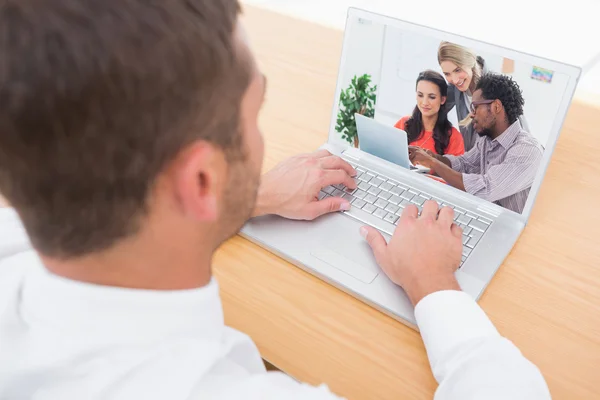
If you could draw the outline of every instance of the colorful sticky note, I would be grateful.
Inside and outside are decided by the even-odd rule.
[[[531,77],[532,79],[548,83],[551,83],[553,75],[554,72],[550,70],[535,66],[534,66],[532,70]]]

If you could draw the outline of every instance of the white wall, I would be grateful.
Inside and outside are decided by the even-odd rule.
[[[384,25],[373,23],[369,21],[353,20],[349,27],[349,44],[343,70],[342,86],[343,90],[349,86],[353,77],[359,75],[368,74],[372,75],[372,84],[379,84],[381,71],[381,62],[383,43]]]
[[[519,85],[522,91],[525,100],[524,113],[531,132],[543,145],[547,147],[548,138],[553,125],[555,121],[556,114],[564,95],[568,81],[568,75],[554,73],[551,83],[542,82],[531,78],[531,73],[534,66],[520,62],[515,62],[515,66],[514,73],[510,74]]]
[[[360,76],[364,74],[370,74],[372,78],[372,85],[379,85],[381,72],[381,60],[383,49],[383,45],[384,25],[356,19],[349,21],[348,28],[348,46],[346,52],[346,56],[343,62],[342,77],[341,90],[345,90],[350,84],[354,76]],[[349,145],[336,131],[336,143],[343,145]],[[337,109],[333,118],[337,118]],[[339,102],[339,97],[335,100]]]

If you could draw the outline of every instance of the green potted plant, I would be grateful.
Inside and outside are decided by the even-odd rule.
[[[339,109],[337,117],[336,131],[341,134],[342,139],[358,148],[359,144],[357,133],[355,118],[356,113],[372,118],[374,117],[374,106],[376,98],[376,93],[377,85],[371,85],[371,76],[366,73],[361,76],[354,76],[350,84],[346,89],[341,91],[339,102]]]

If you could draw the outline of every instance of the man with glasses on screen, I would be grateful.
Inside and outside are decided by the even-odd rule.
[[[470,115],[474,129],[480,137],[473,148],[461,156],[440,156],[417,147],[410,147],[409,152],[411,161],[434,169],[449,185],[516,212],[522,213],[543,156],[543,150],[536,138],[523,129],[518,119],[523,113],[524,100],[518,84],[508,76],[494,73],[487,73],[480,80],[473,94]]]
[[[333,183],[354,186],[352,166],[323,150],[289,159],[261,177],[263,143],[258,121],[266,84],[238,22],[237,0],[197,0],[154,2],[143,0],[13,0],[0,2],[0,190],[14,208],[0,208],[0,399],[171,399],[336,399],[326,387],[311,387],[278,372],[268,373],[251,338],[225,325],[217,281],[212,274],[212,256],[219,246],[237,232],[250,215],[276,214],[287,218],[310,219],[348,207],[341,199],[316,200],[320,189]],[[461,255],[461,230],[453,221],[453,209],[427,201],[419,217],[415,206],[408,206],[389,245],[376,229],[361,230],[385,273],[409,294],[438,387],[436,399],[549,399],[548,389],[541,372],[498,332],[474,299],[460,290],[455,274]]]

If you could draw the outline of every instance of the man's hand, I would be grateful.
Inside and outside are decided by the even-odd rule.
[[[410,205],[405,208],[393,236],[388,245],[380,232],[373,228],[366,226],[361,228],[361,234],[365,236],[374,253],[377,262],[392,281],[403,288],[414,306],[427,295],[440,290],[461,290],[454,275],[460,263],[462,251],[462,229],[453,223],[454,211],[448,207],[444,207],[440,211],[435,201],[429,200],[424,204],[420,218],[416,206]]]
[[[319,191],[323,188],[330,185],[342,184],[353,189],[357,187],[353,177],[356,173],[352,166],[342,159],[325,150],[319,150],[313,153],[296,156],[282,162],[262,177],[257,200],[257,204],[253,216],[269,214],[275,214],[292,219],[312,220],[326,213],[351,209],[348,201],[339,197],[328,197],[320,201],[318,199]]]
[[[419,164],[425,166],[423,167],[432,168],[436,160],[434,153],[429,150],[425,149],[415,146],[409,146],[409,158],[413,165]]]

